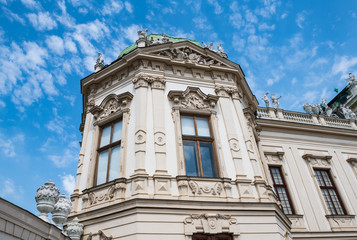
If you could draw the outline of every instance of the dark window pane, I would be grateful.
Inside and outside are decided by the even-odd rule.
[[[210,132],[208,118],[204,118],[196,117],[196,121],[197,127],[198,136],[203,137],[210,137]]]
[[[190,136],[196,136],[195,131],[194,121],[193,117],[189,116],[181,116],[182,132],[183,135]]]
[[[111,156],[110,161],[109,174],[108,181],[110,181],[119,177],[119,173],[120,155],[120,144],[119,146],[113,147],[111,150]]]
[[[108,159],[108,150],[107,150],[105,151],[104,151],[99,154],[98,161],[97,179],[97,185],[101,184],[106,182],[107,169]]]
[[[198,172],[197,157],[197,149],[196,142],[194,141],[185,141],[187,140],[183,141],[184,145],[184,154],[186,170],[186,174],[189,176],[199,176]]]
[[[203,176],[206,177],[217,177],[217,173],[216,169],[215,162],[213,155],[212,143],[208,142],[200,142],[200,149],[202,164]]]

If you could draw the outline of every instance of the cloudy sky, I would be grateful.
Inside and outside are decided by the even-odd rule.
[[[110,0],[102,1],[80,0],[56,0],[39,2],[32,0],[0,0],[0,178],[0,196],[36,214],[36,204],[34,198],[37,188],[51,178],[63,193],[69,194],[73,187],[81,137],[79,129],[82,106],[80,90],[80,79],[92,73],[97,54],[102,51],[106,65],[111,64],[125,47],[136,41],[138,29],[148,28],[150,33],[161,33],[165,31],[167,35],[188,38],[216,45],[221,42],[230,59],[241,65],[252,90],[262,106],[261,97],[266,91],[281,96],[281,108],[301,112],[303,102],[318,103],[323,98],[330,100],[335,95],[334,88],[341,90],[347,85],[345,79],[350,71],[357,75],[357,1],[309,0],[290,1],[266,0],[252,0],[226,1],[220,0],[148,1],[130,1]]]

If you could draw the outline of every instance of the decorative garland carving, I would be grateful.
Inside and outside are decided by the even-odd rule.
[[[217,195],[221,195],[221,194],[223,190],[223,184],[220,182],[215,183],[214,186],[204,185],[201,183],[196,182],[191,180],[191,181],[188,182],[188,184],[193,194],[196,195],[196,194],[200,195],[204,194],[209,195],[213,195],[213,196]]]
[[[214,111],[214,108],[218,100],[218,96],[211,95],[209,94],[207,95],[202,92],[199,88],[193,87],[186,87],[188,88],[184,91],[170,91],[168,95],[169,99],[174,102],[174,108],[184,109],[205,110]]]
[[[118,112],[122,111],[126,108],[127,108],[133,97],[132,93],[126,92],[124,93],[119,95],[111,94],[106,97],[99,106],[95,106],[90,109],[90,112],[95,116],[93,117],[97,120],[101,120],[106,118]]]

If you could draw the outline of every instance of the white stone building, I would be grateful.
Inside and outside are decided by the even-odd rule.
[[[140,32],[139,40],[121,53],[118,59],[105,67],[100,56],[97,61],[96,72],[81,80],[83,99],[83,113],[81,129],[83,136],[79,160],[75,190],[71,196],[73,208],[70,218],[78,217],[84,226],[83,239],[138,239],[142,240],[161,239],[179,240],[204,239],[216,240],[281,239],[357,239],[357,228],[355,215],[357,211],[357,129],[355,120],[336,119],[269,108],[258,108],[258,103],[245,80],[243,72],[239,65],[228,60],[223,50],[214,51],[192,40],[156,35],[147,36],[145,32]]]

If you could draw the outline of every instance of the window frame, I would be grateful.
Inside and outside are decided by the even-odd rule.
[[[320,192],[322,196],[322,198],[326,206],[328,211],[331,215],[338,216],[342,216],[347,215],[347,212],[341,197],[334,181],[332,177],[331,170],[332,169],[318,168],[313,168],[315,179],[320,190]],[[334,190],[337,198],[341,207],[341,209],[343,212],[343,214],[339,214],[330,194],[329,191],[327,191],[332,204],[334,210],[336,214],[333,214],[330,209],[328,204],[325,199],[322,189],[330,190],[328,189]],[[326,186],[327,185],[324,178],[322,176],[322,180],[324,181],[325,186],[322,186],[321,187],[317,178],[317,171],[323,172],[322,171],[326,172],[328,177],[330,181],[332,186]]]
[[[284,188],[288,199],[288,203],[290,204],[290,208],[292,213],[285,213],[283,206],[281,206],[284,213],[284,214],[289,215],[295,215],[295,209],[289,189],[284,177],[282,167],[281,165],[268,165],[268,167],[271,179],[272,179],[273,186],[276,194],[279,199],[280,202],[282,202],[279,195],[277,190],[276,187],[282,187]],[[279,170],[280,178],[282,179],[282,183],[284,184],[276,184],[275,182],[271,168],[275,168]]]
[[[184,144],[184,140],[190,141],[194,141],[196,145],[197,152],[196,156],[195,156],[198,168],[198,176],[190,176],[188,177],[210,178],[219,178],[220,176],[220,172],[217,155],[216,150],[215,140],[213,132],[211,120],[211,116],[209,115],[198,114],[192,113],[184,113],[180,112],[180,125],[183,148],[183,156],[185,155]],[[207,142],[212,143],[212,149],[215,167],[216,172],[216,176],[214,177],[207,177],[203,176],[203,171],[201,154],[200,147],[200,142]],[[195,136],[190,136],[186,135],[186,137],[183,133],[182,124],[182,116],[184,116],[193,117],[194,123],[195,132]],[[210,137],[199,137],[198,134],[197,124],[196,120],[197,116],[199,118],[206,118],[208,121],[209,130],[210,134]],[[187,176],[186,164],[185,157],[184,158],[185,170]]]
[[[98,136],[98,141],[96,151],[97,156],[96,157],[95,171],[94,180],[94,186],[98,186],[112,181],[118,178],[119,178],[120,170],[120,161],[121,159],[119,157],[119,163],[118,176],[109,182],[109,175],[111,159],[111,151],[114,147],[119,146],[121,150],[122,139],[123,137],[123,120],[124,119],[120,118],[115,120],[100,126],[99,125],[100,131],[100,132]],[[99,157],[101,152],[106,151],[104,150],[108,150],[107,169],[106,174],[106,178],[105,182],[99,184],[97,183],[98,177],[98,171]],[[100,147],[102,138],[103,129],[110,126],[111,126],[110,137],[109,144],[108,144],[104,146]],[[121,131],[121,135],[119,140],[115,142],[112,142],[114,127],[114,125],[119,122],[121,122],[122,129]]]

